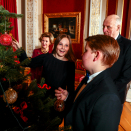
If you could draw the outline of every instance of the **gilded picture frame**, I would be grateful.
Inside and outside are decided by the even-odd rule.
[[[50,32],[54,35],[55,39],[58,35],[64,33],[62,34],[67,34],[71,36],[72,43],[80,43],[80,33],[81,17],[81,12],[64,12],[62,13],[45,13],[44,16],[44,32]]]

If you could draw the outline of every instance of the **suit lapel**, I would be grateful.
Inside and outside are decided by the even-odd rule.
[[[93,88],[97,88],[98,83],[107,77],[108,77],[109,73],[110,75],[109,69],[106,69],[106,70],[102,72],[97,76],[90,82],[87,84],[85,88],[84,88],[76,99],[74,103],[76,103],[82,99],[83,97],[84,96],[90,94],[91,91],[95,89]],[[81,82],[81,85],[79,86],[79,90],[83,84]],[[78,89],[77,92],[79,91]]]
[[[121,38],[123,37],[119,34],[118,38],[116,39],[119,43],[120,42],[123,40]]]
[[[117,41],[120,47],[120,52],[119,59],[120,57],[121,56],[123,55],[124,46],[123,42],[124,44],[124,42],[121,35],[119,33],[118,39],[117,37]]]
[[[77,88],[75,92],[75,96],[77,94],[81,87],[84,83],[87,84],[87,77],[85,76]]]
[[[75,102],[74,103],[79,101],[83,96],[85,94],[87,94],[88,96],[88,94],[92,88],[92,82],[93,84],[92,80],[91,82],[86,85],[86,86],[81,92],[75,100]],[[79,89],[82,87],[81,85]],[[76,94],[77,94],[79,90],[78,90]]]

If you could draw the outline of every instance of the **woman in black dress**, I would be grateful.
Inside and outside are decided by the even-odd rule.
[[[28,66],[32,68],[40,67],[43,66],[42,77],[46,78],[45,79],[45,83],[49,86],[51,86],[51,89],[49,90],[50,94],[55,94],[54,91],[56,88],[57,90],[59,86],[60,87],[64,89],[67,89],[69,93],[72,93],[74,90],[75,71],[75,60],[73,51],[72,46],[72,44],[70,36],[65,34],[60,34],[56,39],[54,43],[54,48],[52,52],[52,54],[46,53],[48,54],[42,54],[34,58],[31,58],[31,61],[29,65]],[[20,61],[22,61],[28,58],[25,52],[21,54],[21,55],[19,58]],[[20,48],[20,46],[18,42],[13,42],[12,44],[16,49]]]

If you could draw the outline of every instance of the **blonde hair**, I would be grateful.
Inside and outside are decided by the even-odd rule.
[[[54,37],[52,33],[48,32],[44,32],[43,35],[42,33],[39,39],[40,43],[41,42],[43,37],[49,37],[50,43],[53,44],[54,42]]]

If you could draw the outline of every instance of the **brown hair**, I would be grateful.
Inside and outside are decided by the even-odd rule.
[[[103,64],[108,65],[110,67],[116,62],[119,56],[120,52],[120,48],[116,40],[113,38],[109,36],[105,35],[93,35],[95,36],[91,36],[85,39],[89,44],[89,46],[94,53],[97,49],[98,50],[101,51],[103,54]]]
[[[44,32],[43,35],[42,33],[39,39],[40,43],[42,41],[43,37],[49,37],[50,42],[52,45],[54,41],[54,37],[52,33],[48,32]]]
[[[69,50],[67,54],[64,56],[70,61],[75,61],[74,53],[72,47],[71,37],[68,35],[64,34],[60,34],[56,39],[54,43],[54,47],[52,53],[55,54],[56,54],[56,50],[57,46],[59,43],[63,38],[67,38],[69,41]]]

